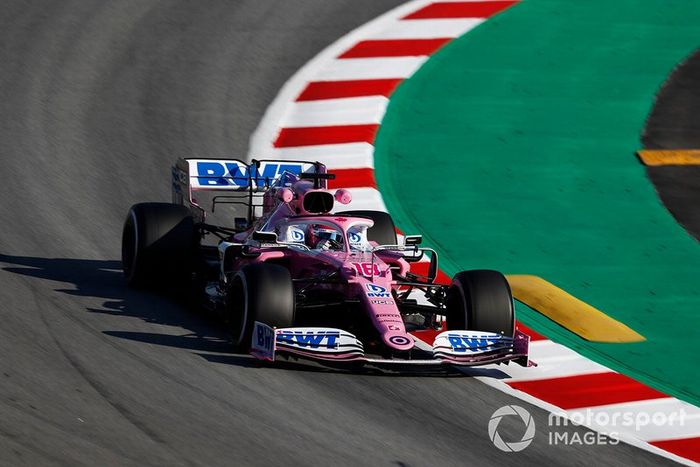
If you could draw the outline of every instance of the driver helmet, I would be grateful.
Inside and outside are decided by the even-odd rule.
[[[313,249],[322,249],[326,250],[331,249],[337,249],[342,242],[342,235],[338,231],[327,226],[315,224],[310,227],[308,235],[309,247]]]

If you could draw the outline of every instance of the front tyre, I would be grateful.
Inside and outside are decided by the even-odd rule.
[[[491,270],[471,270],[461,272],[455,275],[447,294],[446,302],[447,324],[448,329],[492,332],[512,337],[514,333],[515,323],[514,303],[509,285],[504,275],[499,272]]]
[[[243,267],[231,280],[227,291],[226,302],[226,317],[232,337],[233,344],[241,351],[247,351],[250,344],[254,322],[258,321],[269,326],[281,328],[293,326],[295,316],[295,295],[291,275],[288,269],[279,265],[263,263],[257,263]]]

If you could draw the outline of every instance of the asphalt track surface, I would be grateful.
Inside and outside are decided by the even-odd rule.
[[[658,94],[655,104],[647,120],[642,139],[643,146],[648,149],[695,149],[700,147],[700,122],[696,117],[700,108],[700,91],[697,84],[700,79],[700,50],[690,56],[673,71]],[[700,210],[697,205],[700,198],[700,166],[661,166],[647,168],[647,173],[654,184],[662,201],[680,224],[700,242]]]
[[[0,302],[0,465],[271,465],[283,462],[287,465],[487,465],[660,465],[667,461],[629,446],[548,446],[546,413],[464,376],[388,376],[316,371],[297,367],[263,368],[245,356],[233,355],[219,324],[169,298],[125,288],[119,268],[120,233],[124,215],[132,202],[169,200],[169,167],[176,157],[246,154],[248,137],[277,91],[292,73],[334,39],[393,6],[397,2],[370,0],[348,2],[308,1],[197,2],[136,0],[110,3],[101,1],[55,2],[4,1],[0,18]],[[492,447],[485,430],[494,409],[513,402],[530,409],[539,428],[532,446],[518,454],[504,454]],[[518,440],[524,429],[520,424],[503,421],[501,433],[505,440]]]

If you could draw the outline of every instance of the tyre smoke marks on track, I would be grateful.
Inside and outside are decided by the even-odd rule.
[[[251,154],[256,157],[293,158],[316,158],[336,171],[349,170],[337,183],[347,186],[355,185],[364,181],[370,186],[353,189],[353,209],[386,209],[382,198],[369,177],[374,165],[371,142],[359,142],[282,147],[274,144],[287,129],[297,130],[301,121],[323,119],[322,113],[304,114],[310,107],[296,105],[301,102],[332,100],[345,101],[348,107],[360,106],[354,101],[359,97],[378,96],[391,98],[402,89],[395,86],[402,80],[409,77],[426,62],[428,56],[402,56],[347,58],[339,58],[362,41],[429,39],[440,39],[458,36],[484,22],[478,15],[487,16],[513,4],[512,2],[451,2],[452,6],[427,7],[433,3],[421,1],[411,3],[355,31],[324,51],[310,62],[285,85],[251,139]],[[616,375],[609,369],[586,358],[572,350],[533,332],[532,357],[540,364],[535,370],[510,366],[506,370],[513,383],[596,374]],[[502,381],[486,377],[481,379],[485,383],[550,410],[555,408],[552,404],[515,389]],[[328,118],[334,125],[309,125],[317,132],[326,129],[333,131],[333,127],[358,124],[356,114],[346,113],[348,121],[337,121],[338,115],[329,109]],[[431,151],[427,151],[422,159],[410,169],[420,171],[429,166],[434,166],[436,159]],[[629,442],[657,453],[663,451],[638,440],[632,433]],[[456,175],[450,171],[448,176],[444,171],[431,179],[443,182],[452,180]],[[397,167],[406,167],[406,161],[401,153],[391,162]],[[454,116],[464,112],[464,106],[448,106]],[[430,341],[433,336],[429,333],[415,333],[420,338]],[[581,390],[595,392],[595,382],[591,382]],[[365,124],[375,124],[375,112],[367,112],[371,119]],[[521,38],[528,37],[528,33],[522,33],[519,41],[523,47],[530,47]],[[420,10],[422,19],[407,19]],[[452,227],[451,217],[445,224],[446,231]],[[413,176],[413,180],[425,180],[424,175]],[[467,233],[460,237],[466,241],[471,237]],[[498,198],[493,199],[488,203],[498,205]],[[479,266],[489,266],[488,262],[480,261]],[[450,281],[445,274],[441,272],[443,281]],[[496,125],[500,119],[496,117],[491,120]],[[451,45],[436,52],[446,51]],[[417,267],[428,267],[418,262]],[[401,218],[402,212],[393,212]]]

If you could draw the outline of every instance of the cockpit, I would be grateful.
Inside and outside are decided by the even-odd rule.
[[[315,219],[297,219],[291,218],[286,222],[279,224],[275,230],[281,243],[302,245],[311,250],[334,251],[368,251],[372,248],[367,239],[367,230],[371,225],[371,221],[358,220],[347,225],[345,232],[341,226],[327,220]]]

